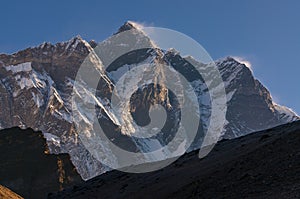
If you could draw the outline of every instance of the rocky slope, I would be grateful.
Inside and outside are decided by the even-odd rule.
[[[95,42],[87,42],[78,36],[69,41],[55,44],[45,43],[37,47],[29,48],[11,55],[0,54],[0,128],[7,128],[15,126],[28,127],[42,131],[46,139],[51,153],[69,153],[73,163],[82,177],[87,180],[111,169],[100,162],[84,147],[74,123],[84,123],[91,129],[86,132],[87,136],[93,128],[93,120],[88,113],[84,112],[77,107],[75,113],[71,100],[77,71],[89,54],[94,51]],[[168,126],[165,130],[165,134],[158,137],[158,144],[142,140],[137,140],[130,136],[130,132],[122,131],[123,127],[118,125],[113,119],[110,109],[110,98],[116,82],[119,70],[136,66],[143,63],[154,63],[158,62],[171,65],[175,69],[184,74],[197,92],[199,103],[202,109],[199,119],[201,125],[198,132],[200,136],[207,129],[210,115],[210,107],[202,101],[209,95],[205,91],[206,87],[201,78],[195,75],[192,70],[193,64],[201,64],[189,57],[184,58],[172,50],[164,49],[158,49],[154,46],[148,49],[125,54],[117,59],[106,68],[105,56],[101,63],[95,62],[95,71],[100,77],[95,97],[91,91],[84,89],[79,92],[75,91],[75,95],[85,102],[96,101],[98,120],[103,126],[111,140],[114,140],[128,150],[135,151],[150,151],[152,146],[161,146],[168,142],[172,137],[175,128],[178,124],[180,111],[174,98],[166,95],[166,90],[152,85],[140,88],[131,102],[131,114],[137,123],[143,125],[149,120],[146,113],[153,104],[158,103],[165,108],[170,108],[169,101],[174,101],[168,114]],[[225,85],[228,108],[226,118],[227,122],[223,134],[223,138],[235,138],[255,131],[269,128],[281,124],[297,120],[298,116],[287,108],[274,103],[268,90],[257,80],[253,76],[250,70],[246,66],[229,57],[224,59],[216,61]],[[133,37],[135,46],[142,42],[152,45],[148,37],[131,23],[126,23],[119,29],[118,33],[132,29],[134,33]],[[107,52],[111,49],[120,48],[127,45],[123,40],[122,43],[115,43],[103,42],[96,48],[98,52],[102,50]],[[99,145],[106,150],[102,155],[103,159],[114,156],[110,149],[102,142],[96,142],[90,144]],[[193,143],[191,150],[196,149],[202,141],[201,136]],[[86,82],[80,82],[83,88]],[[203,70],[209,66],[203,65]]]
[[[48,198],[62,199],[63,198],[73,199],[90,198],[182,198],[228,198],[232,199],[247,198],[263,198],[267,199],[280,198],[296,199],[300,197],[300,178],[299,174],[300,154],[300,122],[298,121],[293,123],[287,124],[263,131],[244,136],[239,138],[228,140],[223,140],[217,144],[211,153],[203,159],[199,159],[195,151],[184,155],[171,165],[161,170],[149,173],[137,174],[131,174],[118,171],[112,171],[58,193],[49,194]]]
[[[1,158],[0,167],[0,184],[12,190],[25,198],[38,199],[45,198],[48,192],[58,191],[82,181],[80,176],[73,165],[68,154],[60,154],[58,155],[50,154],[45,141],[41,132],[35,132],[30,129],[24,130],[17,128],[6,129],[0,131],[0,160]]]

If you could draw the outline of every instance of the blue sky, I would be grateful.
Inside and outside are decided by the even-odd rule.
[[[48,1],[25,1],[5,0],[0,2],[1,27],[0,32],[0,53],[12,53],[30,46],[35,46],[45,41],[56,42],[68,40],[73,36],[80,35],[87,40],[93,39],[100,41],[106,38],[118,29],[125,21],[130,20],[149,25],[173,29],[186,34],[200,43],[210,54],[215,60],[229,55],[242,57],[251,63],[255,76],[270,90],[276,102],[288,106],[300,114],[300,82],[299,78],[300,68],[300,1],[294,0],[285,1],[281,0],[259,0],[247,1],[232,0],[224,1],[220,0],[196,1],[160,1],[156,0],[144,1],[80,1],[76,0],[70,1],[60,1],[56,0]]]

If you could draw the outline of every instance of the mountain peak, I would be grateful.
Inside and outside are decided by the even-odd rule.
[[[131,21],[126,21],[118,30],[116,34],[121,33],[119,32],[123,32],[129,30],[136,29],[134,30],[139,30],[141,27],[141,25],[135,22]]]
[[[76,35],[76,36],[70,39],[69,42],[72,41],[72,42],[76,41],[81,42],[85,42],[84,38],[83,40],[82,37],[80,35]]]
[[[225,57],[217,60],[214,62],[224,62],[222,63],[226,62],[230,62],[241,63],[233,57],[231,56],[227,56]]]
[[[252,73],[251,67],[251,63],[249,61],[241,59],[237,57],[231,56],[227,56],[227,57],[219,59],[215,61],[216,65],[221,66],[222,66],[226,68],[235,68],[237,66],[244,71],[250,71]]]
[[[242,57],[236,56],[227,56],[227,57],[217,60],[216,63],[233,64],[237,64],[241,65],[248,70],[251,70],[249,71],[253,72],[252,70],[252,66],[251,62],[246,59]]]
[[[72,38],[68,41],[65,43],[84,43],[85,42],[80,35],[78,35]]]
[[[55,44],[61,47],[62,45],[66,52],[67,51],[72,52],[75,51],[80,51],[84,49],[88,49],[90,50],[92,48],[88,42],[83,39],[82,38],[80,35],[78,35],[72,38],[68,41],[60,43]]]

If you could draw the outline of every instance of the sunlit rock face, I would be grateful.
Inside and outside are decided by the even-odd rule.
[[[77,107],[72,107],[72,98],[74,83],[78,69],[96,45],[94,41],[89,43],[78,36],[68,41],[55,44],[45,43],[37,47],[29,48],[11,55],[0,54],[0,125],[1,129],[15,126],[28,127],[42,131],[51,153],[69,153],[72,161],[83,179],[89,179],[105,172],[111,170],[90,154],[81,141],[78,130],[73,122],[83,122],[89,127],[86,132],[87,136],[93,129],[94,118]],[[173,50],[159,49],[152,45],[151,41],[132,23],[125,23],[116,34],[128,30],[133,29],[137,38],[136,42],[148,42],[150,48],[136,51],[123,55],[107,66],[105,61],[94,63],[100,77],[97,89],[93,92],[87,89],[79,91],[74,93],[85,102],[96,100],[97,118],[109,139],[126,150],[146,152],[162,146],[172,140],[180,122],[181,110],[175,95],[169,92],[163,82],[158,81],[154,84],[142,87],[135,91],[130,101],[130,114],[137,124],[142,126],[149,124],[149,111],[153,105],[158,104],[166,110],[166,123],[162,134],[158,134],[155,141],[137,139],[131,136],[135,129],[120,126],[111,114],[110,105],[110,100],[114,87],[121,74],[141,64],[153,64],[157,63],[169,65],[181,73],[185,75],[197,94],[198,102],[200,109],[198,135],[189,150],[200,148],[202,135],[208,129],[210,118],[210,102],[207,88],[201,76],[196,76],[191,67],[195,64],[200,64],[204,71],[209,66],[198,62],[190,57],[183,57]],[[226,124],[224,124],[223,138],[235,138],[255,131],[269,128],[281,124],[297,120],[298,116],[287,108],[274,103],[268,90],[257,80],[253,76],[249,68],[230,57],[215,61],[224,82],[227,98],[227,106]],[[101,157],[104,161],[114,155],[108,147]],[[105,149],[108,143],[96,142],[90,145],[100,145]],[[115,44],[105,43],[102,48],[113,48]],[[179,77],[174,76],[174,84],[180,85]],[[78,82],[83,88],[86,82]],[[126,115],[121,119],[127,120]],[[165,154],[160,154],[163,159]]]

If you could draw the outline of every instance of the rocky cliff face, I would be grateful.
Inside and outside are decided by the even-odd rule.
[[[226,126],[226,132],[223,138],[231,138],[240,136],[252,132],[269,128],[299,119],[297,115],[287,107],[280,106],[274,103],[268,90],[258,80],[254,78],[252,73],[249,68],[230,57],[215,62],[218,66],[225,84],[228,102],[227,104],[228,108],[226,117],[228,122]]]
[[[95,42],[87,42],[78,36],[69,41],[53,45],[49,43],[45,43],[37,47],[29,48],[11,55],[0,54],[0,128],[7,128],[15,126],[28,127],[42,131],[49,147],[51,153],[69,153],[72,161],[83,178],[88,179],[104,172],[110,169],[97,160],[86,150],[78,136],[78,131],[74,125],[74,121],[89,123],[91,118],[79,109],[74,113],[72,108],[71,97],[73,93],[74,83],[78,69],[95,46]],[[157,49],[153,45],[153,48],[134,52],[123,55],[117,59],[106,68],[104,59],[101,64],[95,62],[100,78],[95,97],[90,91],[86,90],[78,96],[84,101],[97,100],[98,120],[108,132],[107,134],[110,138],[122,144],[129,150],[147,151],[154,144],[132,138],[129,133],[124,132],[120,126],[113,120],[109,110],[110,104],[110,98],[115,84],[118,79],[118,70],[128,69],[143,63],[153,63],[158,62],[170,65],[178,71],[185,74],[189,82],[202,91],[197,92],[199,103],[202,109],[199,119],[201,125],[199,129],[200,135],[207,127],[210,115],[210,107],[203,102],[208,95],[205,85],[200,77],[195,76],[191,68],[193,64],[201,64],[189,57],[184,57],[172,50]],[[225,85],[228,107],[223,138],[235,138],[255,131],[272,127],[281,124],[297,120],[298,116],[287,108],[274,103],[267,89],[257,80],[253,76],[250,70],[246,66],[229,57],[224,59],[216,61]],[[178,125],[179,109],[174,99],[166,94],[166,90],[158,84],[145,86],[135,93],[131,102],[131,115],[139,125],[147,124],[149,117],[145,114],[154,103],[160,103],[164,108],[168,108],[170,99],[173,103],[167,115],[170,128],[165,128],[167,135],[158,137],[160,147],[172,138],[172,129]],[[134,29],[137,42],[142,40],[151,43],[147,36],[134,27],[134,24],[127,23],[120,28],[119,32],[130,29]],[[110,49],[119,44],[104,43],[100,49]],[[201,141],[201,137],[192,146],[191,150],[196,148]],[[107,154],[103,154],[104,158],[112,155],[108,149]],[[209,66],[203,65],[204,69]]]
[[[31,129],[22,130],[18,127],[2,130],[0,132],[0,160],[1,158],[0,167],[0,199],[1,197],[1,185],[5,186],[25,198],[39,199],[44,198],[49,192],[58,191],[75,184],[82,182],[82,180],[71,161],[69,154],[61,154],[57,155],[53,154],[49,154],[48,148],[41,132],[35,132]],[[6,199],[10,197],[2,197]]]

